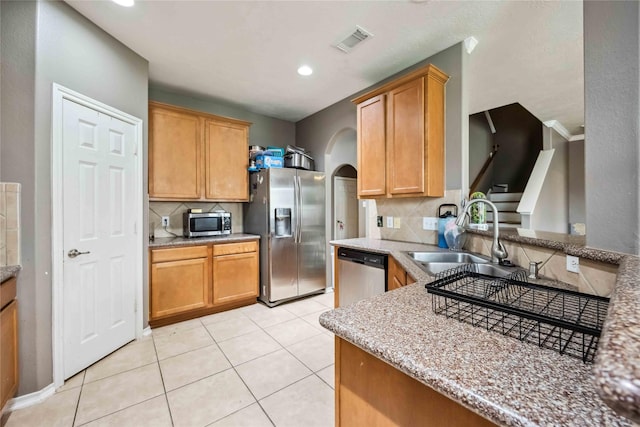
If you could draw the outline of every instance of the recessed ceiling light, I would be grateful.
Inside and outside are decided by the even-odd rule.
[[[299,74],[303,76],[308,76],[312,74],[313,72],[312,68],[310,66],[304,65],[302,66],[300,66],[297,71],[298,73]]]
[[[132,7],[134,4],[134,0],[112,0],[112,1],[121,6],[128,7]]]

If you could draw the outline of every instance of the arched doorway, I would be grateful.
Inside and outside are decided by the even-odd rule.
[[[333,177],[333,239],[337,240],[355,238],[359,236],[359,218],[357,194],[357,171],[352,165],[342,165],[335,173]]]

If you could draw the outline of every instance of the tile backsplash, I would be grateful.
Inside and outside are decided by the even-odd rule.
[[[20,219],[21,187],[19,183],[0,183],[0,266],[16,265],[20,265],[21,261],[20,232]]]
[[[377,233],[381,239],[433,244],[437,244],[437,231],[431,230],[423,230],[423,217],[437,217],[438,206],[450,203],[460,205],[462,191],[458,190],[446,190],[444,198],[412,198],[378,199],[370,202],[370,206],[375,205],[375,209],[370,209],[374,214],[383,216],[383,227],[377,229],[375,216],[371,218],[370,237],[378,238]],[[400,228],[387,228],[386,217],[391,216],[400,220]]]
[[[544,277],[557,280],[575,286],[579,292],[608,297],[611,293],[615,285],[618,266],[611,264],[580,258],[579,273],[568,272],[566,268],[566,255],[563,251],[529,245],[521,243],[501,240],[508,252],[508,259],[515,264],[526,269],[531,261],[541,263],[539,267],[539,274]],[[492,237],[468,234],[465,249],[489,256],[492,243]]]
[[[232,219],[232,233],[243,233],[243,203],[192,202],[163,202],[151,201],[149,204],[149,234],[158,237],[173,237],[171,232],[181,237],[183,233],[183,213],[190,208],[200,208],[204,212],[211,212],[217,210],[223,210],[231,213]],[[161,216],[169,216],[169,220],[170,224],[166,232],[162,226],[161,221]]]

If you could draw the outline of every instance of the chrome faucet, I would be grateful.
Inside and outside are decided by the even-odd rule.
[[[491,201],[484,199],[473,199],[465,206],[464,211],[456,220],[456,225],[462,227],[466,217],[469,212],[471,206],[478,203],[483,203],[487,205],[492,209],[493,215],[493,242],[491,248],[491,261],[495,264],[501,264],[503,260],[508,257],[508,253],[506,249],[499,240],[499,222],[498,218],[499,214],[497,207]]]

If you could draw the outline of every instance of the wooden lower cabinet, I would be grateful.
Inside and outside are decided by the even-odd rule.
[[[213,303],[216,305],[245,299],[258,297],[259,269],[259,261],[257,251],[230,255],[214,256],[213,261]]]
[[[150,249],[150,303],[149,322],[152,327],[164,325],[257,302],[259,279],[259,268],[258,243],[254,241],[237,243],[213,244],[175,248]]]
[[[388,290],[390,291],[405,286],[409,284],[415,283],[416,280],[404,270],[404,269],[392,256],[388,256]]]
[[[193,259],[156,263],[152,264],[151,279],[151,318],[155,318],[178,314],[183,312],[206,307],[209,303],[210,296],[209,261],[207,257]]]
[[[335,359],[336,427],[366,426],[370,427],[383,426],[401,426],[468,427],[472,426],[483,427],[496,425],[491,422],[420,382],[412,378],[354,345],[336,336],[335,348],[336,354]]]
[[[0,410],[3,408],[7,401],[16,394],[18,387],[18,327],[17,311],[18,303],[15,299],[16,279],[12,278],[1,284],[0,293],[2,304],[0,314]],[[5,292],[8,288],[10,292]]]

